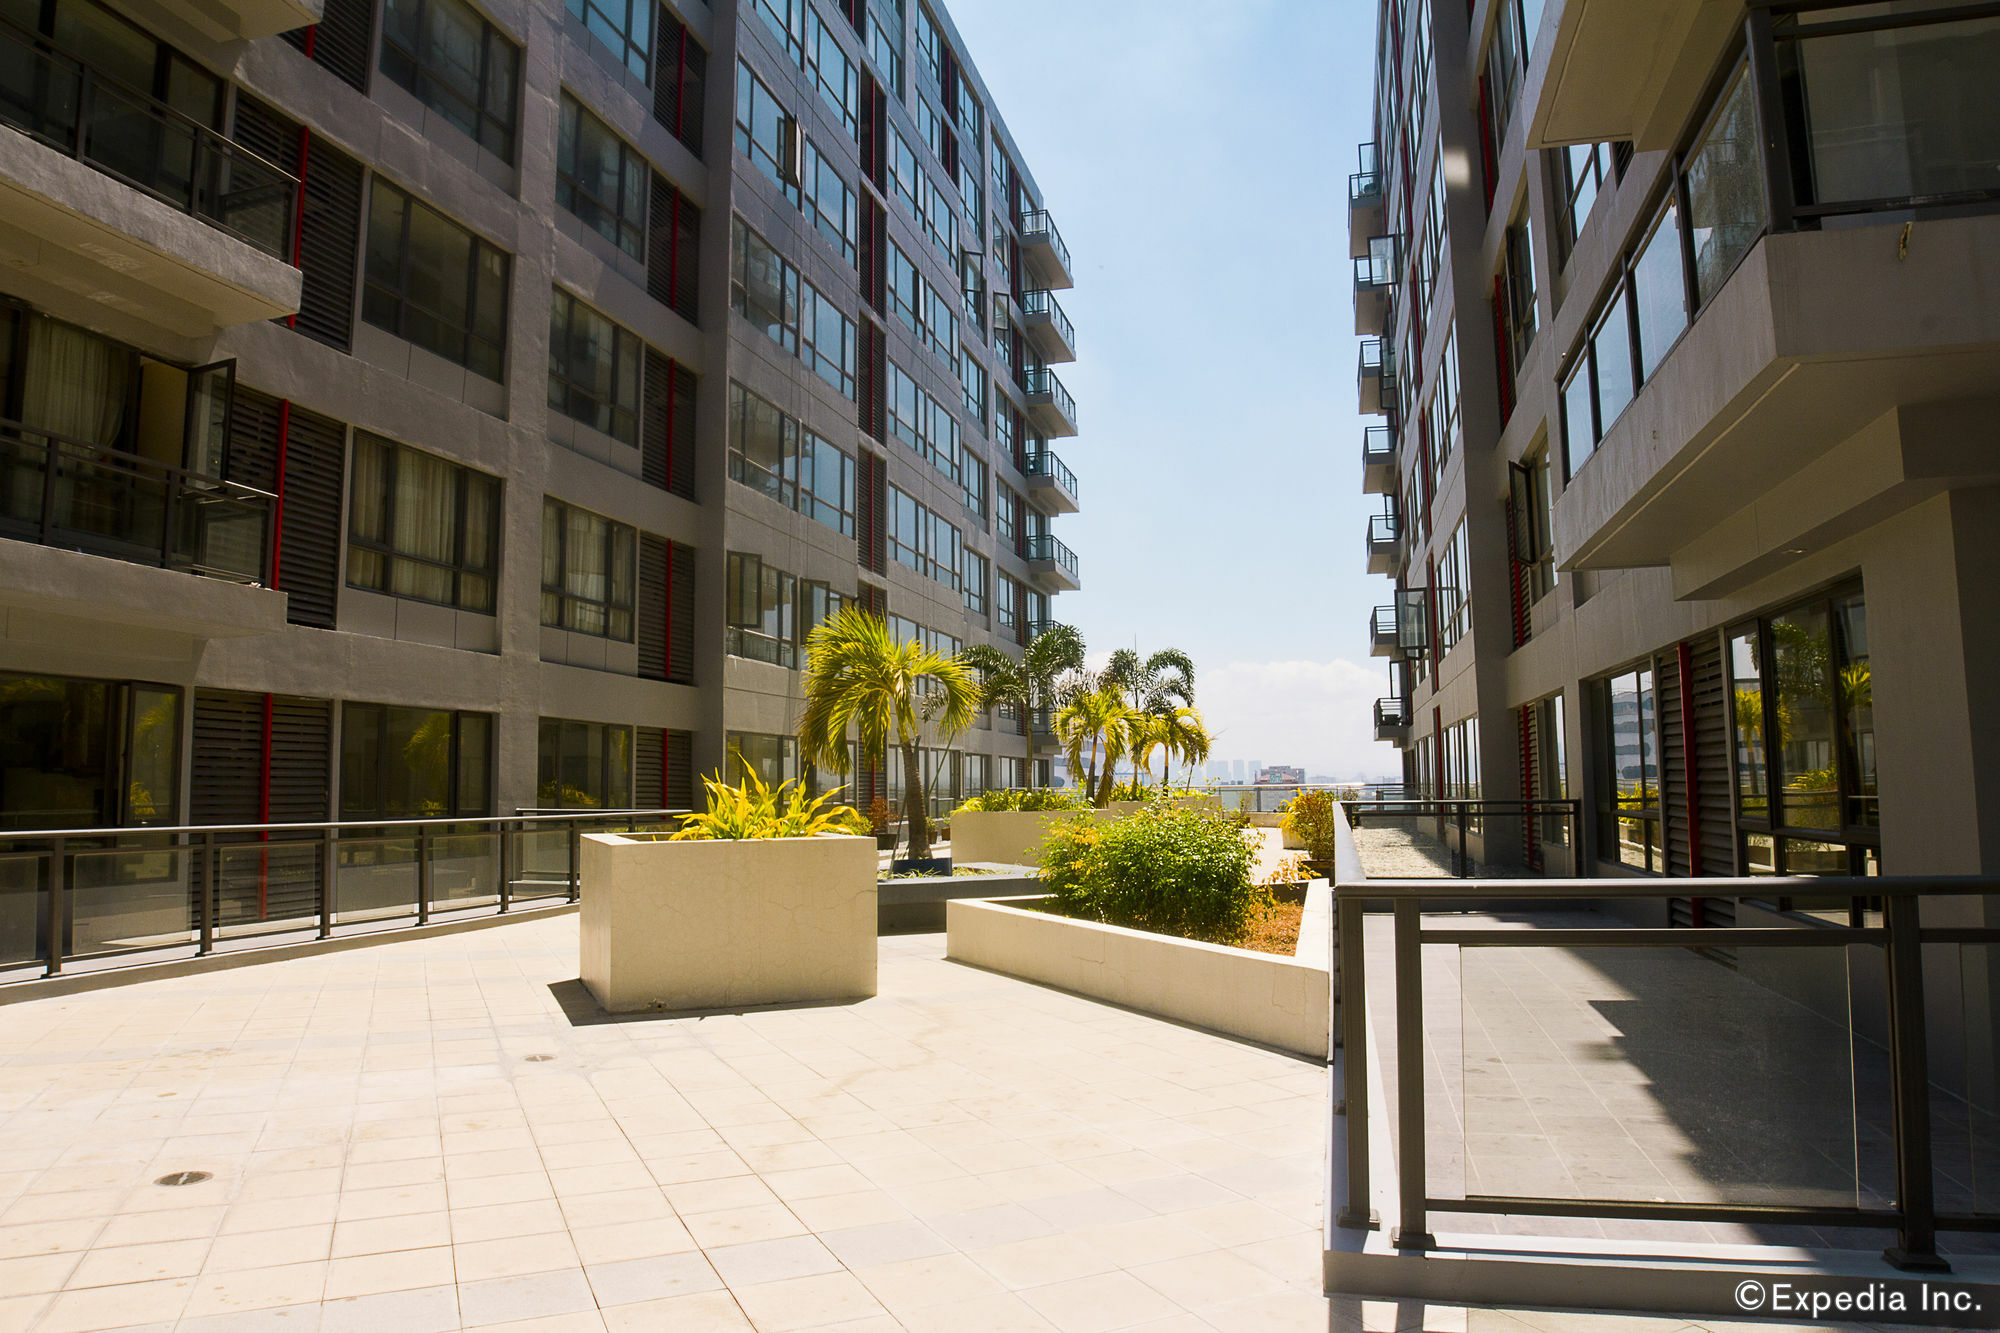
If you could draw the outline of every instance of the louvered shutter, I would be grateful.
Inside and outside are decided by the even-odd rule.
[[[881,203],[871,192],[864,190],[861,194],[859,209],[859,245],[858,256],[862,297],[879,316],[884,310],[886,298],[886,212]]]
[[[1660,776],[1661,836],[1666,856],[1666,873],[1675,877],[1689,874],[1688,772],[1685,757],[1680,673],[1677,658],[1670,653],[1661,655],[1655,662],[1657,725],[1660,749]]]
[[[300,308],[293,326],[302,334],[342,351],[351,349],[356,279],[360,243],[363,170],[360,163],[317,135],[307,141],[303,171],[299,253],[302,282]]]
[[[281,400],[247,387],[239,381],[234,384],[231,401],[226,476],[230,480],[268,491],[277,490],[283,428],[284,406]]]
[[[692,734],[680,731],[668,731],[665,735],[665,776],[663,796],[663,809],[688,810],[694,807],[694,780],[692,756]]]
[[[634,807],[640,809],[667,809],[665,800],[666,734],[662,729],[637,728],[634,764]]]
[[[860,430],[877,441],[885,441],[887,412],[886,339],[880,324],[864,316],[860,321],[859,372],[857,390],[857,419]]]
[[[231,137],[239,144],[295,177],[302,177],[301,158],[305,132],[298,123],[251,95],[239,91],[236,101]],[[284,253],[292,254],[296,238],[297,216],[283,218]],[[273,322],[291,324],[292,317],[283,315]],[[273,211],[283,205],[268,205]]]
[[[294,624],[323,629],[335,629],[340,583],[340,529],[346,446],[346,426],[337,420],[292,405],[286,431],[283,485],[283,527],[280,545],[277,586],[288,594],[288,620]]]
[[[863,176],[880,192],[887,190],[887,94],[865,69],[862,73],[861,112],[857,127]]]
[[[698,159],[702,156],[703,107],[707,53],[684,24],[661,7],[656,7],[655,83],[654,114],[656,120],[674,134]]]
[[[261,810],[261,763],[263,728],[263,697],[257,694],[199,690],[195,691],[191,769],[196,776],[190,795],[190,819],[193,824],[258,823]]]
[[[878,573],[885,572],[886,560],[886,534],[884,514],[886,503],[886,461],[869,451],[863,449],[859,454],[857,534],[858,562],[862,567]]]
[[[671,542],[648,533],[640,536],[637,598],[638,673],[643,679],[669,680],[670,647],[669,628],[671,597]]]
[[[1531,803],[1538,799],[1541,739],[1539,735],[1538,712],[1535,705],[1527,705],[1518,710],[1520,753],[1520,781],[1521,799]],[[1523,822],[1525,863],[1532,869],[1541,870],[1542,856],[1539,843],[1540,819],[1530,805],[1524,812]]]
[[[647,483],[690,500],[696,499],[695,470],[696,377],[686,368],[648,346],[645,357],[642,422],[642,476]]]
[[[328,700],[275,696],[270,701],[268,820],[276,824],[322,822],[330,817],[331,733],[332,705]],[[269,849],[262,858],[262,919],[274,921],[313,917],[318,909],[319,834],[313,831],[296,835],[272,834]]]
[[[651,178],[647,282],[648,294],[692,323],[698,322],[698,257],[701,212],[666,178],[656,173]]]
[[[321,20],[317,25],[283,33],[284,39],[351,87],[365,93],[368,87],[375,6],[372,0],[326,0]]]
[[[681,684],[695,684],[695,662],[694,641],[696,553],[694,548],[678,543],[669,543],[668,617],[667,622],[668,646],[666,680]]]
[[[1703,875],[1733,876],[1738,873],[1731,803],[1730,724],[1732,712],[1720,636],[1712,635],[1690,642],[1690,673],[1694,715],[1695,769],[1701,867]]]

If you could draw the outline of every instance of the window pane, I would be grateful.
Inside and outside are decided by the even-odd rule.
[[[1844,728],[1843,739],[1851,785],[1845,818],[1848,825],[1875,826],[1880,822],[1872,712],[1872,680],[1865,600],[1856,594],[1836,602],[1843,653],[1839,681]]]
[[[1741,257],[1763,231],[1766,209],[1749,79],[1740,75],[1704,141],[1690,157],[1687,168],[1687,187],[1695,261],[1697,299],[1704,304],[1711,300]]]
[[[1648,381],[1666,353],[1686,326],[1685,294],[1677,207],[1670,204],[1634,265],[1633,283],[1639,324],[1641,382]]]
[[[1616,295],[1592,339],[1593,360],[1595,365],[1599,428],[1601,433],[1607,433],[1633,397],[1633,366],[1630,330],[1625,302],[1625,293],[1622,287]]]
[[[1764,820],[1769,816],[1768,753],[1763,714],[1762,679],[1757,633],[1754,629],[1730,638],[1730,669],[1733,697],[1733,729],[1737,771],[1739,812],[1745,819]]]
[[[1831,829],[1839,824],[1837,771],[1834,749],[1834,719],[1831,703],[1831,646],[1827,613],[1814,606],[1774,618],[1771,622],[1780,773],[1783,784],[1781,823],[1794,828]]]
[[[1579,357],[1570,379],[1563,390],[1565,449],[1569,474],[1573,476],[1594,450],[1596,442],[1590,381],[1588,349]]]

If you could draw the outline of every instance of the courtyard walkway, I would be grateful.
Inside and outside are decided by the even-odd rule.
[[[1433,1309],[1328,1300],[1318,1292],[1326,1074],[1320,1066],[945,961],[939,935],[883,940],[880,997],[861,1003],[704,1017],[605,1019],[578,986],[576,918],[563,916],[0,1007],[0,1333],[75,1333],[116,1328],[331,1333],[502,1327],[533,1333],[638,1329],[1158,1329],[1688,1329],[1686,1322]]]

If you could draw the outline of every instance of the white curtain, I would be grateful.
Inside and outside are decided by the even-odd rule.
[[[83,331],[36,315],[29,319],[22,414],[25,425],[107,446],[117,440],[125,411],[130,367],[125,350]]]

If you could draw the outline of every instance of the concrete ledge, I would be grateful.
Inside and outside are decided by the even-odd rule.
[[[1038,872],[1027,866],[988,866],[999,873],[971,876],[933,876],[881,880],[878,885],[877,933],[933,933],[946,929],[946,904],[951,900],[1035,895],[1038,891]]]
[[[947,957],[1323,1061],[1329,1054],[1330,990],[1328,969],[1300,960],[1055,916],[998,901],[956,900],[947,904]]]

